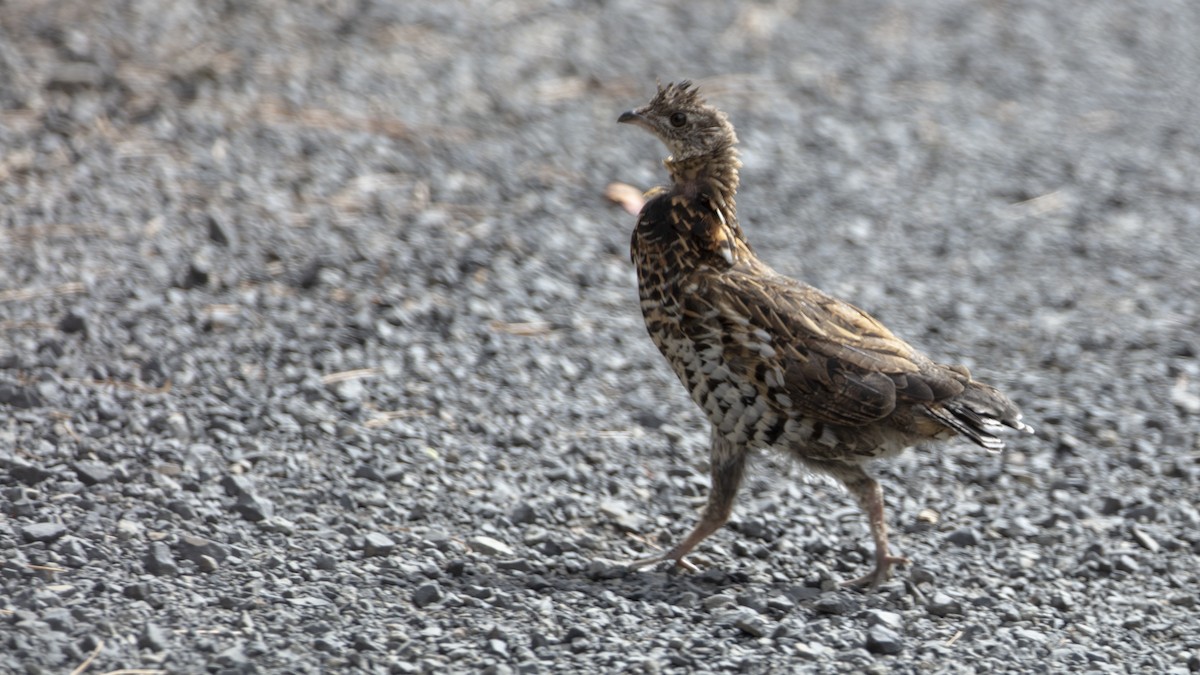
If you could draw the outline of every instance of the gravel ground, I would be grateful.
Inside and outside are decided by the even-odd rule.
[[[0,672],[57,673],[133,668],[174,672],[963,672],[1198,672],[1200,515],[1200,188],[1200,6],[1190,0],[1099,2],[927,0],[705,1],[192,2],[8,0],[0,11]],[[914,451],[877,469],[885,484],[896,549],[915,561],[875,595],[835,589],[835,580],[863,572],[870,551],[865,522],[844,493],[764,454],[729,525],[694,556],[703,573],[629,572],[617,563],[662,547],[692,526],[707,489],[704,423],[643,332],[626,247],[634,219],[602,198],[610,180],[648,187],[665,179],[655,141],[614,121],[664,80],[694,77],[737,124],[745,152],[741,216],[760,254],[779,269],[858,302],[935,357],[963,363],[1012,395],[1038,430],[997,457],[960,443]]]

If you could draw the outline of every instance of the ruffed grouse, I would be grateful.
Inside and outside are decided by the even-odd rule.
[[[924,356],[861,309],[776,272],[755,255],[739,226],[734,199],[739,181],[735,131],[724,113],[706,104],[689,81],[662,86],[647,105],[622,114],[617,121],[643,127],[664,142],[672,154],[664,161],[672,185],[648,192],[632,237],[632,258],[637,271],[641,307],[650,337],[711,423],[711,491],[699,523],[683,541],[664,554],[634,564],[640,566],[666,561],[694,569],[683,557],[728,520],[750,450],[766,446],[787,452],[809,470],[839,479],[866,512],[875,546],[875,569],[846,585],[874,586],[890,576],[892,566],[908,560],[889,554],[881,486],[863,468],[870,460],[892,456],[921,441],[962,435],[988,450],[1000,450],[1004,443],[995,433],[1004,426],[1029,432],[1016,406],[995,388],[973,380],[965,367],[939,364]]]

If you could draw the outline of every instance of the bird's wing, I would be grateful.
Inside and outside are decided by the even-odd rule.
[[[861,309],[780,275],[757,263],[710,274],[699,282],[707,287],[706,292],[691,295],[685,303],[687,313],[708,319],[695,325],[709,324],[709,333],[724,335],[722,349],[725,363],[753,381],[779,406],[795,408],[812,417],[830,424],[855,426],[868,424],[889,415],[900,401],[932,403],[961,393],[970,377],[962,370],[933,363]]]

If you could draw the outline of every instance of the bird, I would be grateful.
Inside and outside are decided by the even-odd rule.
[[[686,556],[728,521],[751,454],[760,449],[773,449],[793,458],[809,472],[838,480],[865,513],[874,546],[874,568],[843,586],[875,588],[909,559],[890,553],[882,486],[866,469],[873,460],[889,458],[916,444],[960,436],[992,452],[1004,449],[1003,429],[1032,433],[1016,405],[996,388],[974,379],[965,366],[936,363],[856,306],[775,271],[755,254],[738,220],[736,205],[740,166],[736,133],[726,114],[706,102],[695,84],[685,80],[661,86],[648,104],[620,114],[618,122],[640,127],[660,139],[671,154],[663,161],[671,183],[646,192],[630,242],[641,308],[649,336],[711,425],[709,456],[711,487],[698,523],[682,540],[662,554],[634,562],[634,569],[665,562],[696,571]]]

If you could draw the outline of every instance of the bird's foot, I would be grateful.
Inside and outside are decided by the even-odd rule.
[[[673,567],[675,566],[680,567],[694,573],[698,573],[701,571],[695,565],[685,559],[683,555],[673,550],[663,554],[633,561],[626,564],[631,569],[640,569],[653,566],[665,562],[671,562]]]
[[[875,568],[866,575],[849,581],[842,582],[841,586],[848,588],[861,588],[873,590],[881,583],[891,577],[891,568],[895,565],[905,565],[911,562],[907,557],[886,554],[877,559]]]

